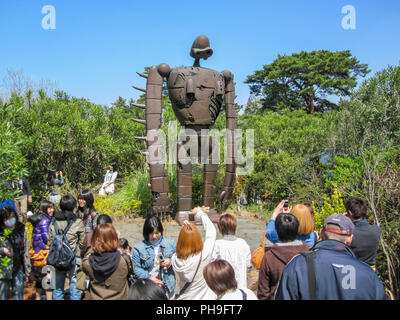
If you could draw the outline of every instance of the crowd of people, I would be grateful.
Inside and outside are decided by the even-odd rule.
[[[367,222],[367,207],[364,200],[352,197],[345,201],[346,213],[329,216],[324,222],[322,230],[315,231],[312,207],[306,203],[288,207],[283,199],[276,208],[266,225],[265,236],[267,241],[258,276],[258,283],[256,293],[249,289],[247,283],[248,271],[254,267],[251,262],[252,254],[246,241],[236,236],[237,220],[232,214],[221,214],[216,228],[208,215],[209,207],[197,207],[192,210],[193,221],[185,220],[176,241],[165,236],[162,222],[158,216],[149,215],[143,223],[143,240],[132,246],[113,225],[112,217],[98,212],[94,206],[94,194],[89,190],[83,190],[76,198],[70,194],[61,196],[59,191],[51,189],[50,199],[42,201],[36,214],[26,218],[33,226],[32,240],[29,244],[23,216],[13,200],[4,201],[0,210],[0,300],[23,299],[24,282],[36,283],[37,299],[47,300],[93,300],[306,300],[310,299],[335,300],[386,300],[384,287],[375,272],[376,255],[380,236],[380,228]],[[117,173],[115,164],[111,164],[100,192],[101,196],[115,191],[113,185]],[[48,186],[64,184],[63,172],[52,172],[48,179]],[[197,225],[203,225],[205,234],[203,239]],[[217,240],[217,228],[222,238]]]

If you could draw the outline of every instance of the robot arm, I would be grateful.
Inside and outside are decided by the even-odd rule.
[[[235,151],[234,147],[235,141],[235,129],[237,129],[237,114],[234,108],[235,90],[234,85],[233,76],[231,72],[227,70],[222,72],[225,79],[225,99],[226,117],[226,121],[227,155],[225,156],[226,162],[226,167],[225,178],[223,188],[219,198],[221,205],[221,210],[223,211],[227,209],[232,198],[233,190],[235,179],[236,166],[235,159]]]
[[[141,153],[148,157],[149,162],[150,184],[148,185],[152,192],[152,209],[153,213],[164,213],[170,211],[170,200],[168,196],[169,189],[168,178],[168,174],[164,167],[164,164],[152,161],[152,153],[157,152],[158,148],[163,147],[162,142],[155,133],[161,128],[162,114],[162,92],[163,78],[169,75],[170,67],[166,64],[159,64],[161,65],[151,67],[148,74],[138,73],[141,76],[147,78],[146,84],[146,88],[133,87],[146,93],[146,105],[136,104],[132,104],[145,110],[145,120],[139,119],[133,119],[133,120],[146,126],[146,137],[135,137],[146,142],[147,146],[147,151]]]

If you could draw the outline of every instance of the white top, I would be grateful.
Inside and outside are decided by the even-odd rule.
[[[107,183],[114,183],[118,174],[118,172],[117,171],[113,171],[107,170],[104,180],[105,185]]]
[[[149,272],[151,276],[157,276],[159,273],[160,266],[159,255],[159,250],[160,246],[156,246],[155,248],[154,246],[154,251],[155,257],[153,269]]]
[[[241,291],[239,290],[241,289],[247,294],[246,300],[258,300],[257,296],[254,293],[254,292],[247,288],[241,288],[239,289],[234,290],[236,291],[230,291],[221,296],[218,300],[243,300],[243,295]]]
[[[117,177],[118,173],[117,171],[113,171],[107,170],[106,174],[104,178],[104,182],[102,186],[102,189],[104,189],[106,193],[110,194],[114,193],[114,183]]]
[[[235,236],[229,235],[225,235],[223,239],[217,240],[215,246],[213,254],[213,260],[219,259],[223,259],[229,262],[232,266],[235,272],[235,277],[239,288],[247,288],[247,272],[251,265],[251,253],[250,248],[246,241],[242,239]]]
[[[199,208],[195,218],[201,220],[205,231],[205,240],[203,244],[202,257],[201,263],[193,282],[189,285],[185,291],[177,300],[215,300],[217,295],[209,288],[204,278],[203,273],[204,267],[212,261],[212,252],[213,252],[216,239],[216,229],[206,213]],[[200,257],[200,253],[194,255],[190,255],[186,260],[177,257],[176,252],[171,259],[172,266],[175,272],[179,282],[179,288],[177,288],[176,293],[179,293],[186,282],[191,282],[199,262]]]

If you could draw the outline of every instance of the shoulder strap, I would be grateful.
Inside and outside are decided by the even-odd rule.
[[[199,268],[202,261],[202,253],[201,251],[200,258],[200,259],[195,272],[193,277],[192,281],[188,282],[186,282],[177,296],[178,297],[184,293],[184,292],[188,287],[194,280],[195,277],[197,273]]]
[[[56,234],[59,234],[60,230],[60,229],[54,217],[53,216],[51,223],[53,223],[55,230]]]
[[[74,222],[72,219],[68,224],[66,228],[64,229],[63,234],[63,235],[67,235],[66,234]]]
[[[242,294],[243,300],[247,300],[247,295],[245,291],[241,289],[238,290],[240,290]]]
[[[128,269],[128,277],[131,274],[133,274],[133,268],[132,259],[128,256],[125,254],[121,253],[122,258],[124,259],[127,265]],[[129,263],[128,261],[127,259],[129,259]]]
[[[310,300],[317,300],[316,287],[316,283],[315,264],[314,262],[316,254],[316,251],[308,251],[300,253],[305,257],[307,265],[307,270],[308,280],[309,290]]]

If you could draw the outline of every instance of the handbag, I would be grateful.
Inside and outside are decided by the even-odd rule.
[[[192,281],[188,282],[186,282],[184,286],[182,288],[179,293],[175,295],[174,300],[177,300],[184,292],[192,282],[193,282],[202,261],[202,253],[201,251],[200,258],[200,259],[195,272],[193,277]]]
[[[251,259],[251,262],[256,269],[259,270],[261,265],[261,263],[265,253],[265,243],[266,233],[267,232],[263,233],[263,237],[261,241],[260,242],[259,247],[258,247],[253,251]]]

